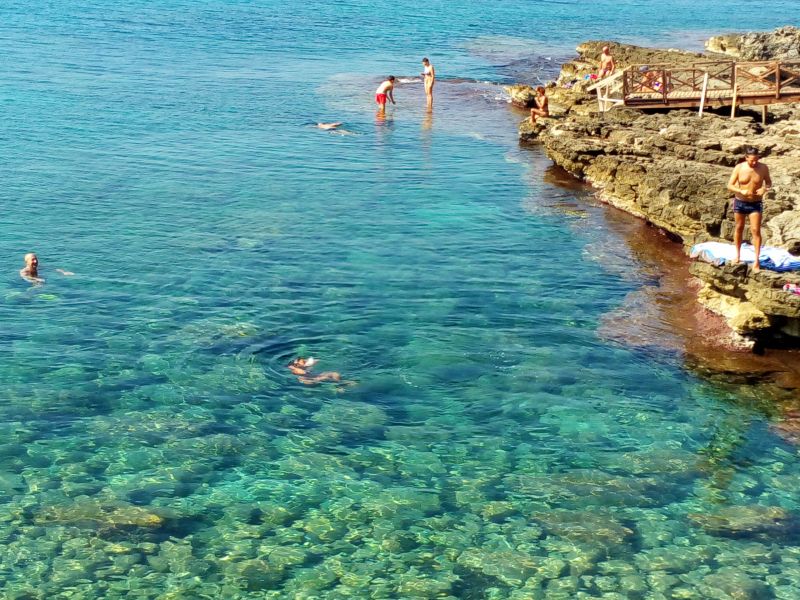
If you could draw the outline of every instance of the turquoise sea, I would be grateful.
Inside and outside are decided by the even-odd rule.
[[[800,587],[800,454],[775,433],[765,388],[701,378],[668,346],[628,343],[603,333],[609,314],[625,321],[625,298],[659,283],[587,190],[564,181],[539,150],[518,147],[515,126],[524,115],[510,108],[500,83],[546,81],[582,40],[599,38],[697,49],[710,34],[796,24],[797,2],[695,1],[595,0],[477,2],[210,0],[5,2],[0,6],[1,164],[0,280],[0,596],[7,599],[360,598],[570,599],[575,598],[799,598]],[[296,355],[319,358],[319,370],[341,372],[340,384],[302,385],[285,367]],[[435,110],[427,115],[419,77],[421,57],[430,56],[438,75]],[[402,79],[385,119],[375,114],[374,88],[390,72]],[[25,252],[39,254],[45,284],[32,286],[17,277]],[[342,120],[349,134],[319,131],[314,122]]]

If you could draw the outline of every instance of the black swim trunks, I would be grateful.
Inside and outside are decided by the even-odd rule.
[[[741,200],[734,198],[734,205],[733,209],[734,213],[745,214],[749,214],[757,212],[762,214],[763,210],[763,201],[750,202]]]

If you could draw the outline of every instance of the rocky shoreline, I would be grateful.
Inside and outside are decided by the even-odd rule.
[[[527,120],[520,125],[520,141],[542,145],[548,157],[571,174],[594,185],[603,200],[653,224],[688,249],[699,241],[732,241],[733,229],[730,194],[726,189],[728,176],[748,145],[759,147],[772,174],[773,188],[765,202],[763,244],[781,247],[800,255],[800,105],[770,105],[768,124],[761,125],[761,111],[742,109],[732,121],[729,108],[699,116],[696,111],[676,110],[649,112],[620,107],[601,114],[595,94],[587,91],[586,75],[597,71],[597,58],[603,45],[609,44],[619,70],[631,64],[686,63],[720,58],[721,54],[701,54],[594,41],[578,46],[578,58],[563,65],[559,79],[548,86],[552,117],[532,124]],[[697,297],[702,306],[723,317],[732,330],[726,345],[739,348],[780,345],[800,347],[800,297],[783,291],[784,283],[800,283],[800,272],[780,273],[764,270],[755,273],[744,264],[719,267],[695,261],[689,271],[699,281]],[[787,26],[774,32],[712,38],[705,46],[710,50],[747,58],[796,59],[800,43],[800,30]],[[525,108],[532,103],[533,91],[529,86],[519,85],[507,88],[514,103]]]

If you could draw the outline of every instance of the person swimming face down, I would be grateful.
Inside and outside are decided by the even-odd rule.
[[[329,382],[337,383],[342,381],[340,373],[331,371],[324,372],[317,375],[311,375],[311,368],[319,361],[312,357],[306,358],[298,357],[289,363],[287,367],[294,375],[298,376],[298,381],[306,385],[315,385],[320,383]],[[352,385],[355,382],[344,382],[348,385]]]

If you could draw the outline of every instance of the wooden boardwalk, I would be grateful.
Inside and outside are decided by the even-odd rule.
[[[800,102],[800,61],[766,61],[758,62],[704,61],[686,65],[632,65],[594,84],[588,90],[597,92],[600,110],[604,112],[616,106],[624,106],[645,109],[698,108],[701,114],[706,107],[720,107],[731,106],[733,115],[737,106],[748,105],[763,105]]]

